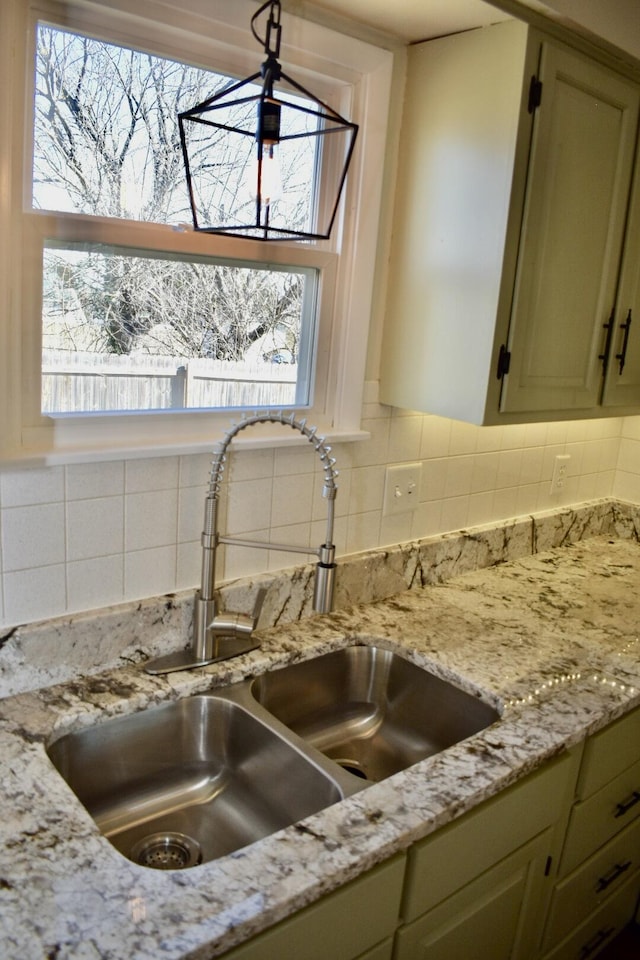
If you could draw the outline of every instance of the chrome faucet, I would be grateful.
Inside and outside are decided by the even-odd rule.
[[[317,437],[317,427],[307,427],[305,419],[297,420],[295,414],[265,411],[246,417],[232,426],[215,448],[211,467],[208,492],[205,500],[201,583],[195,599],[192,645],[184,650],[156,659],[144,666],[147,673],[160,674],[202,666],[239,655],[257,647],[253,634],[258,621],[266,590],[258,591],[252,615],[217,612],[215,573],[217,546],[222,544],[317,555],[313,608],[316,612],[323,613],[332,610],[336,566],[333,539],[337,473],[334,459],[323,437]],[[220,488],[227,459],[227,450],[234,437],[242,430],[255,424],[267,422],[284,424],[300,432],[313,446],[319,456],[324,468],[323,496],[327,499],[327,522],[325,542],[316,549],[269,542],[254,541],[219,535],[217,515]]]

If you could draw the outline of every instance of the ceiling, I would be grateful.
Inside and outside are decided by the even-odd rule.
[[[488,25],[499,20],[508,19],[508,15],[481,0],[314,0],[314,5],[395,36],[406,42],[413,42],[457,32],[475,27]]]

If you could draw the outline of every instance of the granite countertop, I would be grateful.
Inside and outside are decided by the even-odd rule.
[[[263,631],[260,649],[236,660],[187,673],[154,678],[132,666],[0,700],[0,931],[3,960],[35,960],[39,958],[94,960],[214,957],[403,849],[539,766],[546,760],[640,704],[640,543],[603,536],[471,573],[383,601]],[[503,718],[481,733],[297,824],[228,856],[186,871],[155,871],[128,862],[106,841],[47,759],[45,745],[63,733],[158,702],[201,692],[277,666],[323,653],[354,641],[387,646],[499,707]]]

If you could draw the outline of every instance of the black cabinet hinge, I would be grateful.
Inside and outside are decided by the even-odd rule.
[[[529,91],[528,104],[528,112],[531,114],[540,106],[542,93],[542,82],[534,75],[531,79]]]
[[[505,345],[501,345],[499,354],[497,370],[497,379],[502,379],[504,375],[508,374],[509,372],[511,357],[511,353],[507,349]]]
[[[548,855],[546,863],[544,875],[547,877],[549,876],[551,872],[552,862],[552,857]]]

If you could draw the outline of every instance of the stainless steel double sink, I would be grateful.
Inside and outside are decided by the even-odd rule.
[[[358,644],[212,692],[157,706],[66,735],[48,746],[48,756],[109,841],[126,857],[144,866],[176,870],[223,856],[294,823],[480,731],[500,718],[495,708],[387,650]]]

